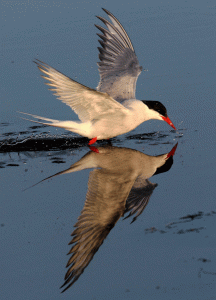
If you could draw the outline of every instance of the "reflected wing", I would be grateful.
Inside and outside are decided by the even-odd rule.
[[[77,223],[75,225],[76,229],[72,233],[73,238],[70,243],[73,245],[68,254],[72,254],[67,264],[68,270],[65,276],[65,283],[61,286],[63,287],[67,285],[63,292],[71,286],[80,276],[88,265],[110,231],[118,220],[124,213],[125,205],[126,200],[132,185],[128,184],[128,179],[125,179],[125,184],[123,181],[118,184],[117,175],[108,174],[104,169],[90,171],[87,196],[85,204]]]
[[[41,75],[49,82],[45,83],[53,88],[49,89],[63,102],[69,106],[75,111],[81,121],[84,122],[96,119],[103,114],[109,113],[111,114],[120,111],[125,112],[126,110],[123,105],[122,105],[116,101],[106,93],[99,92],[93,89],[87,87],[75,81],[64,75],[55,69],[44,63],[42,61],[36,60],[35,62],[41,72],[42,72],[47,76]]]
[[[139,75],[141,73],[142,67],[140,67],[138,60],[131,42],[126,32],[118,20],[107,10],[103,9],[108,15],[112,22],[112,24],[103,18],[101,17],[97,17],[107,26],[108,30],[105,29],[100,26],[94,25],[103,33],[98,35],[101,39],[99,41],[102,47],[98,48],[100,53],[99,56],[100,62],[97,64],[99,65],[100,81],[97,90],[102,92],[106,92],[115,99],[120,102],[126,99],[135,99],[136,82]]]
[[[135,182],[133,187],[130,192],[127,200],[124,214],[130,211],[130,213],[123,219],[125,219],[135,214],[136,214],[131,223],[133,223],[143,211],[147,205],[153,192],[153,191],[157,186],[157,184],[152,183],[147,179],[144,180],[140,178],[138,178]]]

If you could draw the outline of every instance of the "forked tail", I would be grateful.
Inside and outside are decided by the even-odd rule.
[[[78,121],[61,121],[53,119],[43,117],[27,113],[22,112],[18,112],[32,117],[33,117],[37,119],[46,121],[48,122],[45,122],[37,121],[21,117],[22,119],[36,123],[44,125],[56,127],[63,128],[67,130],[72,132],[77,133],[83,136],[88,136],[83,128],[82,123]],[[46,123],[49,122],[51,123]]]

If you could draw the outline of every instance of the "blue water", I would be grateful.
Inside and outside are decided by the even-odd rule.
[[[215,64],[216,34],[216,6],[214,1],[192,1],[130,1],[126,3],[99,1],[73,3],[69,1],[60,2],[6,1],[2,3],[2,17],[1,24],[3,29],[1,58],[0,145],[0,217],[1,245],[0,249],[1,299],[215,299],[216,259],[215,227],[216,223],[215,184],[215,117],[216,77]],[[59,288],[64,282],[71,234],[84,205],[88,188],[89,177],[94,168],[57,176],[36,185],[41,180],[67,169],[90,151],[87,145],[88,140],[63,130],[37,125],[20,119],[17,110],[60,120],[77,118],[70,108],[56,99],[43,83],[38,70],[32,60],[38,58],[79,82],[93,88],[97,86],[99,78],[96,62],[98,61],[96,29],[93,24],[100,24],[95,15],[106,16],[101,7],[107,8],[119,19],[130,36],[140,63],[146,71],[139,76],[136,95],[138,99],[161,101],[167,108],[169,116],[178,130],[172,130],[165,122],[153,121],[146,122],[128,134],[114,138],[112,142],[113,147],[136,150],[146,155],[155,156],[169,152],[178,141],[178,145],[170,169],[148,179],[152,183],[157,183],[142,214],[131,225],[134,215],[124,221],[120,218],[78,281],[63,294]],[[110,148],[106,143],[100,142],[95,146]],[[120,200],[120,192],[115,199]]]

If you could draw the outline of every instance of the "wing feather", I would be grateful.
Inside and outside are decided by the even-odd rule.
[[[142,68],[139,63],[132,44],[126,32],[123,27],[117,19],[107,10],[103,9],[108,15],[112,23],[112,24],[102,17],[97,16],[105,25],[108,28],[106,29],[98,25],[94,25],[103,33],[98,35],[101,39],[99,41],[102,47],[98,48],[99,50],[99,56],[100,62],[98,63],[100,76],[100,81],[97,90],[101,92],[105,92],[107,93],[116,100],[120,102],[127,99],[135,99],[136,83],[138,77],[141,72]]]
[[[123,113],[127,111],[125,107],[119,103],[106,93],[94,90],[83,85],[75,81],[61,73],[55,69],[46,64],[39,60],[34,61],[37,65],[40,71],[44,74],[46,74],[41,76],[47,81],[45,84],[51,87],[50,89],[62,102],[71,107],[71,109],[75,111],[81,121],[85,122],[100,118],[101,115],[109,113],[110,114],[115,113],[118,111]]]
[[[130,192],[126,202],[125,210],[124,214],[131,212],[123,219],[126,219],[134,215],[133,219],[131,223],[132,223],[141,215],[143,211],[146,207],[154,190],[157,186],[157,184],[153,183],[152,183],[147,179],[143,179],[142,177],[138,177],[135,182]]]
[[[116,174],[108,174],[106,170],[96,169],[90,172],[88,184],[88,190],[84,207],[79,217],[77,223],[73,226],[77,228],[71,234],[73,238],[69,244],[73,246],[72,247],[68,254],[72,255],[71,256],[68,261],[67,265],[68,269],[65,278],[65,283],[61,286],[66,288],[62,292],[68,289],[80,276],[93,258],[96,253],[111,230],[115,225],[119,218],[123,215],[125,207],[125,203],[130,187],[125,189],[125,185],[120,184],[118,185],[116,178]]]

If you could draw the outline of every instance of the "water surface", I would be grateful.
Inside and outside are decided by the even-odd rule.
[[[130,1],[124,4],[112,2],[94,2],[72,3],[68,1],[61,2],[5,1],[2,5],[3,16],[2,23],[3,27],[1,61],[1,77],[0,126],[1,134],[0,138],[1,206],[0,218],[1,230],[1,299],[175,299],[215,299],[216,264],[215,259],[215,220],[216,216],[215,197],[215,99],[216,95],[215,80],[215,22],[216,8],[214,1],[199,3],[195,1],[177,2]],[[112,142],[113,148],[152,157],[168,153],[179,142],[171,165],[161,172],[146,175],[146,179],[152,184],[147,203],[143,211],[131,225],[135,214],[126,219],[119,218],[88,266],[72,287],[62,294],[60,287],[64,282],[71,234],[84,206],[89,185],[89,179],[95,168],[59,175],[35,185],[39,181],[69,168],[89,152],[86,139],[60,129],[38,126],[18,118],[17,110],[57,119],[76,119],[76,115],[49,92],[32,60],[39,58],[72,78],[90,87],[96,87],[99,79],[96,62],[98,61],[96,29],[93,25],[99,22],[94,15],[106,16],[100,8],[106,7],[119,19],[129,34],[140,63],[146,71],[141,73],[137,83],[137,99],[159,100],[166,106],[170,117],[178,130],[173,132],[165,122],[153,121],[147,122],[128,134],[114,138]],[[110,149],[108,144],[101,142],[95,145],[103,149]],[[114,190],[116,199],[121,199],[120,195]]]

